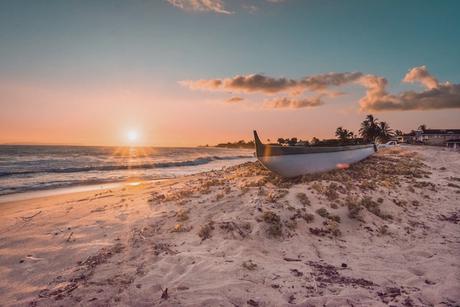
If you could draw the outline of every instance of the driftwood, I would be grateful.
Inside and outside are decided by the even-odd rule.
[[[166,301],[169,297],[168,290],[168,288],[163,289],[165,290],[162,289],[161,299],[165,299]]]
[[[292,262],[300,262],[301,260],[302,259],[294,258],[285,257],[283,258],[285,261]]]
[[[29,221],[35,217],[35,216],[39,215],[42,211],[40,209],[40,211],[30,216],[25,216],[21,217],[22,220],[27,222],[28,221]]]
[[[66,240],[66,242],[70,242],[71,238],[72,238],[73,232],[71,232]]]

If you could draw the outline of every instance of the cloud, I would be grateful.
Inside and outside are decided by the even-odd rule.
[[[419,66],[421,67],[416,67],[411,69],[405,76],[402,82],[413,83],[418,81],[422,84],[427,88],[429,89],[438,88],[439,86],[438,80],[434,77],[427,71],[426,66]]]
[[[233,14],[233,12],[226,10],[224,4],[221,0],[166,0],[174,6],[184,10],[197,11],[209,12],[213,12],[223,14]]]
[[[265,107],[277,109],[284,108],[296,109],[310,107],[315,107],[321,105],[325,103],[321,100],[321,95],[310,98],[294,98],[284,97],[271,100],[270,100],[265,103]]]
[[[399,110],[403,111],[410,110],[430,110],[456,108],[460,108],[460,84],[452,84],[448,82],[440,84],[437,79],[428,72],[425,66],[421,66],[410,69],[403,79],[403,82],[410,83],[419,82],[427,89],[421,92],[409,91],[405,91],[398,94],[391,94],[386,91],[387,81],[385,78],[369,75],[363,77],[359,82],[367,89],[366,94],[360,101],[360,106],[363,111],[386,111]]]
[[[240,75],[231,78],[219,79],[208,79],[192,81],[182,81],[179,83],[192,89],[228,91],[242,93],[253,93],[274,94],[284,92],[290,92],[298,94],[307,91],[318,91],[316,92],[326,91],[329,87],[338,86],[358,80],[363,74],[355,71],[351,73],[329,73],[313,76],[309,76],[298,79],[280,78],[271,77],[260,74]]]
[[[259,12],[259,7],[255,5],[249,4],[243,4],[242,7],[243,9],[251,14],[255,14],[258,10]]]
[[[460,108],[460,84],[453,84],[448,82],[440,83],[435,77],[430,74],[425,66],[411,68],[401,81],[408,83],[413,83],[417,82],[424,86],[426,90],[418,91],[406,91],[396,94],[392,94],[387,91],[388,82],[384,77],[358,72],[347,72],[341,73],[333,72],[298,78],[273,77],[260,74],[239,75],[231,78],[180,81],[180,84],[194,90],[201,90],[220,91],[247,94],[257,93],[271,96],[287,93],[296,98],[289,98],[277,97],[265,103],[265,107],[280,108],[298,108],[318,106],[324,104],[321,98],[325,96],[332,98],[342,95],[344,93],[335,91],[335,88],[346,85],[357,84],[365,88],[365,95],[358,101],[362,111],[421,110],[428,110],[454,108]],[[317,95],[312,98],[299,97],[306,93],[313,93]]]
[[[236,104],[241,102],[245,99],[241,97],[232,97],[228,99],[224,102],[231,104]]]

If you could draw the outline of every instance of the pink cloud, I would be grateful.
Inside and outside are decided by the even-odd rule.
[[[325,103],[321,100],[321,96],[314,96],[316,97],[308,98],[293,98],[285,97],[273,99],[266,102],[265,105],[268,108],[272,108],[276,109],[285,108],[296,109],[310,107],[316,107],[321,105]]]
[[[306,77],[298,79],[293,79],[281,77],[279,78],[267,76],[261,74],[239,75],[231,78],[217,79],[208,79],[192,81],[193,80],[181,81],[180,84],[192,89],[228,91],[243,93],[253,93],[257,92],[265,94],[273,94],[283,92],[300,93],[304,91],[325,91],[331,87],[343,85],[358,80],[363,74],[356,71],[352,73],[329,73]]]
[[[224,102],[231,104],[236,104],[241,102],[244,101],[244,98],[240,97],[232,97],[228,99]]]

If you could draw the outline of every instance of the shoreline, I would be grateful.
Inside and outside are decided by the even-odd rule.
[[[273,175],[256,163],[250,162],[224,169],[134,185],[121,186],[110,189],[85,191],[3,203],[0,230],[0,296],[4,305],[58,306],[62,305],[95,306],[105,305],[222,306],[272,306],[341,305],[406,306],[454,304],[460,300],[460,236],[460,162],[456,153],[430,148],[411,147],[383,150],[371,158],[354,165],[350,169],[309,176],[294,180],[283,180]]]

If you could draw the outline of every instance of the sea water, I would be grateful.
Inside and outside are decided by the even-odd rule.
[[[253,150],[243,149],[233,149],[209,147],[180,148],[150,147],[100,147],[78,146],[12,146],[0,145],[0,195],[66,187],[136,180],[151,180],[169,178],[213,170],[255,160]]]

